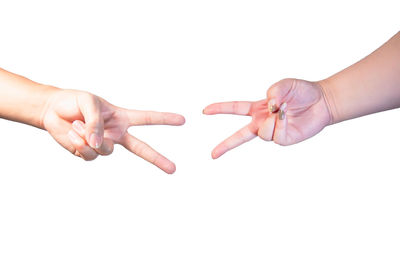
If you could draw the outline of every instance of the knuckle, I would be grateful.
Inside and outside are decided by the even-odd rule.
[[[168,118],[169,119],[173,118],[171,116],[173,115],[166,114],[162,114],[161,117],[161,124],[164,125],[168,123],[169,122]]]
[[[151,116],[149,112],[146,112],[144,116],[144,121],[146,125],[149,125],[151,122]]]
[[[160,156],[158,153],[157,155],[155,155],[151,158],[150,162],[155,165],[157,165],[158,160],[159,162]]]
[[[95,106],[99,105],[100,101],[98,97],[95,95],[89,92],[83,91],[81,91],[78,96],[79,101],[83,103],[81,104],[95,105]]]
[[[85,150],[83,149],[87,146],[86,145],[83,140],[78,140],[80,141],[76,141],[78,142],[74,144],[76,150],[79,151]]]
[[[95,100],[95,95],[92,94],[88,92],[84,91],[81,92],[81,97],[86,100],[93,101]]]
[[[236,101],[234,102],[233,103],[233,108],[232,108],[234,112],[237,112],[239,107],[239,103]]]

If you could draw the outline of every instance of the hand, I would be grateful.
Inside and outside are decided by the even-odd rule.
[[[130,110],[114,106],[101,98],[86,92],[71,90],[56,90],[49,98],[41,117],[41,121],[43,128],[47,130],[59,144],[75,155],[87,160],[93,160],[99,155],[108,155],[112,153],[115,144],[120,144],[133,153],[155,165],[167,173],[172,174],[176,169],[175,164],[156,151],[148,145],[128,133],[128,128],[132,126],[161,124],[164,125],[182,125],[185,121],[184,117],[178,114],[148,111]]]
[[[267,99],[262,100],[255,102],[227,102],[211,104],[204,109],[203,113],[208,115],[221,114],[231,114],[252,116],[252,122],[241,129],[218,145],[212,152],[212,158],[216,159],[228,151],[258,136],[264,140],[269,141],[273,140],[276,143],[282,145],[290,145],[300,142],[313,136],[319,132],[330,123],[330,114],[321,89],[318,83],[295,79],[284,79],[271,86],[267,92]]]

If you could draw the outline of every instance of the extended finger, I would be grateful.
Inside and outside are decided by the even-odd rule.
[[[99,154],[102,155],[110,155],[113,151],[114,147],[114,143],[112,140],[105,138],[104,139],[104,140],[100,147],[100,148],[94,150]],[[86,124],[81,121],[77,120],[72,123],[72,127],[76,132],[76,133],[80,135],[81,138],[85,139],[85,135],[86,131],[85,132]]]
[[[128,110],[126,109],[125,111],[127,114],[129,120],[129,124],[132,125],[171,125],[176,126],[183,125],[185,122],[185,118],[181,115],[173,113],[165,112],[148,111],[132,110]]]
[[[152,148],[147,144],[129,134],[125,134],[123,138],[121,143],[125,148],[138,156],[160,168],[162,170],[169,174],[175,173],[176,168],[175,164],[159,153]]]
[[[218,145],[212,152],[212,158],[215,159],[219,158],[222,155],[228,151],[244,143],[249,141],[255,137],[257,136],[253,126],[250,124],[241,129],[225,140]]]
[[[203,111],[203,113],[208,115],[221,114],[226,114],[245,115],[249,115],[250,113],[253,102],[243,101],[235,101],[231,102],[227,102],[215,103],[207,106]]]
[[[85,140],[78,135],[73,129],[68,132],[68,136],[70,140],[79,154],[74,154],[78,156],[80,156],[85,160],[89,161],[94,159],[98,157],[98,153],[86,144]]]

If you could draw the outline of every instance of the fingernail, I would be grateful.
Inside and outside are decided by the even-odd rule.
[[[93,148],[97,149],[100,148],[101,142],[101,138],[98,134],[94,133],[90,135],[89,141],[89,145]]]
[[[285,118],[285,112],[281,110],[279,110],[279,120],[284,120]]]
[[[78,121],[74,121],[72,125],[73,125],[74,129],[79,133],[84,133],[84,127],[82,122]]]
[[[272,113],[276,112],[278,108],[277,107],[275,99],[270,99],[272,100],[269,100],[268,104],[268,108],[271,113]]]
[[[285,118],[285,110],[287,106],[287,105],[288,104],[284,103],[280,106],[279,113],[279,118],[280,120],[284,120]]]
[[[77,143],[79,142],[79,136],[72,130],[71,129],[68,133],[68,135],[71,141],[76,144]]]

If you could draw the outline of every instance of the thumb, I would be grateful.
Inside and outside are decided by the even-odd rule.
[[[282,103],[287,102],[291,99],[293,94],[294,94],[293,90],[296,84],[296,79],[287,78],[289,79],[284,79],[274,84],[269,88],[267,92],[268,108],[270,112],[277,112],[279,108],[279,107]]]
[[[104,138],[103,139],[104,133],[104,121],[101,115],[101,103],[100,99],[96,96],[92,94],[88,93],[83,93],[78,96],[78,105],[82,114],[84,118],[85,124],[86,125],[85,136],[86,140],[90,147],[96,149],[100,148],[103,142]]]
[[[276,144],[283,145],[283,146],[291,144],[289,138],[288,140],[287,131],[287,123],[286,110],[287,104],[283,103],[280,107],[278,114],[278,117],[276,121],[275,128],[273,136],[273,139]]]

